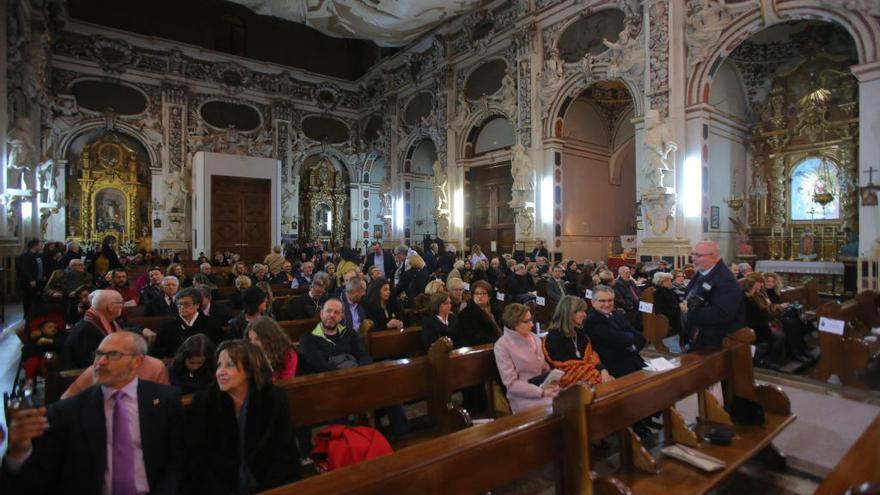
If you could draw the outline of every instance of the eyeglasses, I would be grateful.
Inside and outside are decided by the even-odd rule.
[[[135,353],[125,353],[118,351],[112,351],[106,352],[97,350],[93,354],[93,361],[97,362],[98,361],[105,357],[110,361],[116,361],[120,359],[124,356],[137,356],[141,354]]]
[[[488,293],[483,291],[479,291],[472,294],[475,296],[488,296]]]
[[[709,256],[713,253],[700,253],[692,252],[694,253],[690,253],[692,258],[697,258],[702,257]]]
[[[613,303],[614,301],[614,299],[593,299],[593,301],[594,301],[601,304]]]

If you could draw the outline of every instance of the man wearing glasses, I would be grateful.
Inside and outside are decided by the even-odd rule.
[[[691,350],[722,347],[724,337],[729,333],[745,326],[744,311],[742,304],[742,291],[734,276],[721,258],[718,246],[715,242],[705,240],[697,243],[691,255],[697,273],[687,286],[685,300],[680,304],[684,331],[689,343]]]
[[[176,319],[167,321],[159,327],[155,341],[150,354],[160,359],[174,356],[178,347],[190,336],[201,333],[207,336],[215,346],[227,338],[220,324],[216,319],[206,316],[200,311],[201,303],[201,292],[197,289],[191,287],[182,290],[175,295],[175,302],[177,309]]]
[[[184,462],[180,428],[183,418],[179,391],[171,387],[138,379],[138,373],[144,361],[147,345],[143,338],[131,332],[117,332],[106,336],[95,351],[94,374],[96,385],[73,397],[55,403],[49,408],[18,409],[11,412],[9,430],[9,448],[0,478],[4,493],[76,493],[109,494],[176,493]]]

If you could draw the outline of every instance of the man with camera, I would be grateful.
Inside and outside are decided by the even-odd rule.
[[[745,326],[744,313],[742,305],[742,292],[733,274],[721,258],[718,246],[714,241],[703,240],[697,243],[691,255],[697,272],[687,287],[685,300],[680,304],[684,330],[691,350],[722,347],[723,339],[727,334]]]

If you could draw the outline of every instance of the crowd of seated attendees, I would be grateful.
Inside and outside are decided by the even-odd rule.
[[[290,424],[286,397],[272,383],[304,374],[338,370],[371,364],[358,330],[369,319],[377,331],[421,325],[422,352],[443,336],[449,338],[455,348],[493,344],[503,394],[513,412],[550,403],[562,388],[575,383],[602,384],[646,366],[640,354],[647,341],[641,333],[640,297],[646,287],[655,287],[654,312],[668,317],[671,335],[680,335],[682,347],[688,344],[683,318],[694,267],[670,271],[666,263],[618,267],[615,272],[602,261],[565,259],[552,264],[543,245],[537,245],[529,256],[506,254],[489,258],[477,245],[459,253],[437,241],[421,246],[399,246],[387,251],[376,241],[362,258],[354,249],[325,250],[319,242],[295,250],[276,246],[261,262],[249,265],[234,253],[219,252],[189,264],[178,256],[143,253],[138,266],[122,266],[135,258],[117,256],[111,239],[85,250],[73,242],[43,250],[42,243],[29,244],[21,263],[40,258],[38,275],[20,282],[34,290],[26,300],[29,330],[24,336],[23,363],[28,380],[40,373],[42,357],[49,351],[58,354],[62,369],[85,370],[63,396],[72,398],[107,380],[100,373],[113,362],[128,358],[138,366],[127,371],[131,378],[173,386],[180,394],[196,394],[186,413],[185,449],[201,454],[181,459],[181,485],[202,492],[252,493],[297,479],[300,456],[309,454],[311,434]],[[749,265],[729,265],[742,287],[745,320],[758,335],[758,365],[778,366],[785,358],[806,359],[805,335],[811,330],[801,322],[796,309],[778,300],[779,276],[753,273]],[[545,338],[535,333],[534,310],[542,285],[548,303],[555,306]],[[482,386],[463,390],[465,408],[478,414],[487,412],[488,399]],[[404,435],[410,428],[401,405],[380,410],[380,416],[388,416],[392,435]],[[278,321],[315,320],[295,345]],[[128,313],[139,305],[144,317],[167,317],[154,328],[141,327]],[[109,351],[108,337],[119,334],[138,336],[119,341],[135,351]],[[552,368],[563,371],[560,381],[545,383]]]

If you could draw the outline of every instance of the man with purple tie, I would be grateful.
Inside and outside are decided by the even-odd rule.
[[[183,456],[180,427],[183,418],[179,391],[171,387],[138,379],[138,370],[142,366],[147,349],[146,341],[137,334],[123,331],[110,334],[101,343],[95,353],[94,363],[95,385],[79,394],[45,408],[16,410],[10,415],[9,446],[0,477],[0,490],[4,493],[86,493],[108,495],[167,494],[176,493],[183,467]]]

